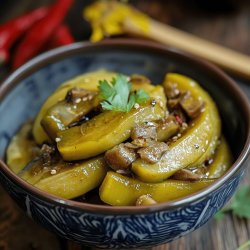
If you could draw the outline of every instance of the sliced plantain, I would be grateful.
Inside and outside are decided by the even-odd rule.
[[[197,118],[191,121],[188,128],[179,139],[171,143],[167,152],[162,156],[161,160],[154,164],[150,164],[140,159],[136,160],[132,165],[132,171],[137,175],[140,180],[147,182],[159,182],[166,179],[180,169],[193,165],[198,165],[206,159],[215,151],[221,131],[221,122],[217,108],[214,102],[207,92],[201,88],[198,84],[191,79],[178,74],[170,73],[172,74],[167,74],[163,84],[165,87],[169,85],[176,85],[181,92],[189,91],[193,98],[199,99],[204,102],[204,108]]]
[[[132,110],[126,113],[113,111],[106,111],[96,116],[80,126],[76,126],[64,131],[59,132],[58,135],[59,140],[57,144],[58,149],[64,160],[70,161],[84,159],[100,154],[120,143],[128,139],[135,124],[144,122],[153,121],[163,118],[165,115],[166,108],[160,105],[160,101],[159,101],[152,105],[150,100],[149,102],[137,108],[132,108]],[[165,101],[163,89],[161,86],[157,86],[148,94],[155,100],[160,100]]]
[[[104,70],[100,70],[98,71],[92,72],[81,75],[70,80],[61,85],[60,86],[52,95],[50,95],[44,103],[39,112],[35,120],[32,132],[36,142],[41,145],[43,142],[50,141],[50,139],[44,130],[41,125],[41,121],[42,119],[46,114],[49,108],[56,104],[58,102],[63,100],[69,90],[75,87],[84,88],[84,89],[96,91],[98,87],[99,81],[100,80],[105,79],[109,81],[114,77],[116,76],[116,73],[110,72]]]
[[[194,182],[174,180],[167,180],[163,182],[159,183],[145,183],[135,179],[128,177],[126,177],[120,174],[111,171],[107,173],[107,174],[102,183],[99,190],[99,194],[102,201],[110,205],[117,206],[126,206],[135,205],[138,198],[144,195],[149,195],[154,201],[159,203],[169,201],[183,197],[189,195],[198,191],[210,185],[214,180],[203,180]]]

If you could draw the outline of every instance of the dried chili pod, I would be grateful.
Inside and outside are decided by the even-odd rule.
[[[3,62],[7,62],[9,58],[9,51],[11,47],[18,38],[25,32],[29,29],[30,29],[32,25],[43,18],[47,15],[49,11],[49,7],[40,7],[14,19],[0,26],[0,38],[1,36],[0,43],[0,63]]]
[[[28,32],[19,45],[16,50],[14,59],[13,64],[13,68],[17,68],[37,54],[41,51],[44,46],[50,39],[53,35],[55,31],[61,24],[67,12],[71,6],[74,0],[58,0],[50,9],[46,17],[41,20],[31,27],[30,31]]]

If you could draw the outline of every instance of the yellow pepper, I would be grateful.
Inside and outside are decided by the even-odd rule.
[[[231,152],[229,147],[224,137],[222,137],[221,142],[218,147],[215,153],[215,155],[213,159],[213,162],[208,167],[208,169],[206,175],[210,178],[218,178],[224,174],[229,168],[231,166],[232,162],[233,161]]]
[[[33,128],[33,135],[35,140],[38,144],[42,144],[43,142],[50,141],[50,139],[44,130],[41,125],[41,121],[42,119],[46,114],[49,108],[56,104],[58,102],[63,100],[69,90],[75,87],[83,88],[89,90],[97,91],[99,83],[99,81],[105,79],[108,81],[113,80],[111,79],[117,75],[113,72],[109,72],[104,70],[100,70],[98,71],[92,72],[81,75],[74,78],[66,82],[59,86],[59,87],[54,93],[49,96],[41,108],[37,116],[36,117]]]
[[[6,154],[7,162],[7,163],[11,170],[15,173],[19,173],[39,152],[39,149],[34,141],[30,137],[31,130],[33,125],[33,123],[29,122],[23,125],[20,130],[12,139],[9,145],[8,146]]]
[[[100,187],[99,192],[100,197],[102,201],[110,205],[117,206],[126,206],[135,205],[138,198],[144,195],[149,195],[154,201],[159,202],[164,202],[169,201],[183,197],[189,195],[198,191],[210,185],[214,180],[203,180],[194,182],[174,180],[167,180],[163,182],[159,183],[145,183],[133,178],[126,177],[120,174],[111,171],[107,173],[107,174]]]
[[[34,186],[40,189],[49,193],[63,198],[70,199],[77,197],[84,194],[100,185],[102,181],[105,176],[107,169],[103,157],[100,156],[96,158],[81,162],[72,164],[72,166],[67,168],[62,169],[57,173],[53,175],[48,173],[41,177],[41,179],[35,182]],[[28,181],[32,181],[32,178],[26,180]]]

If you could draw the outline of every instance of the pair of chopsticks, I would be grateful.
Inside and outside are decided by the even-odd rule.
[[[163,24],[147,16],[141,12],[126,4],[121,3],[114,0],[104,0],[95,3],[87,7],[84,11],[84,17],[89,21],[92,26],[93,31],[92,36],[92,41],[97,41],[102,39],[103,37],[125,33],[148,38],[159,42],[166,45],[174,47],[193,54],[214,63],[228,71],[238,76],[248,79],[250,79],[250,57],[248,56],[203,39],[165,24]]]

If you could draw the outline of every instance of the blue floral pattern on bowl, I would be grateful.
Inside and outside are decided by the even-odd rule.
[[[76,241],[84,245],[94,246],[102,248],[118,248],[116,249],[149,246],[153,246],[157,244],[162,244],[176,239],[197,229],[209,220],[231,197],[238,185],[240,179],[242,175],[237,175],[228,183],[206,198],[189,205],[170,211],[162,211],[137,215],[113,215],[97,214],[83,211],[79,211],[62,206],[57,206],[30,194],[23,190],[17,185],[0,173],[0,180],[15,201],[26,211],[27,215],[46,228],[67,239]]]
[[[115,214],[99,213],[69,206],[62,200],[52,201],[35,194],[12,179],[0,168],[0,181],[11,196],[26,213],[37,222],[62,237],[76,241],[81,244],[103,248],[126,248],[152,246],[174,240],[198,228],[208,221],[231,197],[238,185],[243,173],[243,168],[232,176],[228,181],[208,195],[184,206],[180,206],[175,208],[138,214]],[[98,69],[106,69],[128,74],[137,73],[146,75],[155,83],[161,82],[166,71],[180,72],[196,79],[206,88],[213,93],[216,100],[224,99],[229,101],[228,93],[221,93],[220,86],[213,84],[213,80],[206,72],[197,70],[198,66],[191,68],[188,62],[183,63],[176,57],[167,57],[162,54],[136,49],[130,54],[127,50],[114,47],[113,49],[105,50],[100,49],[85,51],[81,53],[75,53],[58,61],[51,61],[21,80],[3,100],[0,106],[0,116],[6,118],[1,120],[0,127],[0,155],[3,159],[10,138],[14,135],[22,123],[28,119],[33,118],[48,95],[59,86],[59,84],[77,75]],[[238,109],[228,102],[228,106],[235,115],[235,120],[229,121],[229,126],[234,140],[233,135],[244,125],[236,123],[240,120],[240,113],[235,112]],[[243,142],[239,139],[237,143],[242,146]]]

